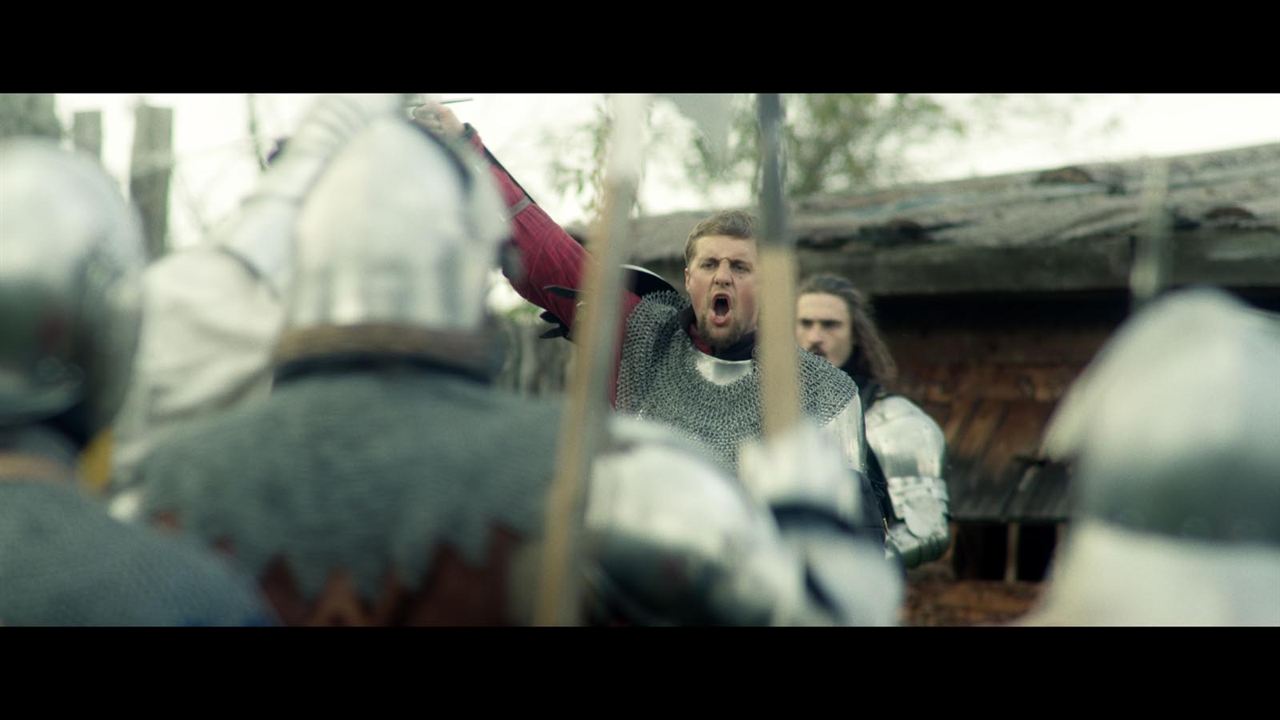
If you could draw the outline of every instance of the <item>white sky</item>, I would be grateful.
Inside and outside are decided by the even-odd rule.
[[[1070,105],[1072,116],[1058,121],[1041,117],[1027,118],[1007,124],[998,132],[979,132],[965,141],[943,143],[946,153],[928,158],[930,180],[1047,168],[1058,165],[1210,151],[1280,141],[1280,94],[1098,94],[1069,96],[1039,95],[1048,104]],[[945,103],[958,103],[974,96],[937,95]]]
[[[907,149],[914,171],[910,179],[925,181],[1026,170],[1080,162],[1193,152],[1280,141],[1280,94],[1232,95],[1135,95],[1026,96],[1029,105],[1041,100],[1049,107],[1070,106],[1070,117],[1043,114],[1007,121],[998,133],[977,121],[966,138],[940,140]],[[248,96],[241,94],[64,94],[57,97],[58,114],[68,126],[74,111],[95,109],[103,111],[104,164],[126,189],[133,128],[132,108],[139,100],[174,109],[174,148],[177,161],[171,181],[170,245],[178,248],[197,243],[206,228],[234,209],[258,173],[248,133]],[[591,117],[601,95],[527,94],[458,94],[448,98],[469,97],[473,100],[451,106],[461,119],[477,127],[490,149],[552,216],[563,223],[585,220],[585,211],[575,198],[560,197],[551,191],[548,169],[552,150],[541,140],[548,129],[573,126]],[[650,164],[641,193],[645,209],[651,213],[708,207],[706,199],[692,188],[679,182],[673,169]],[[288,134],[315,95],[255,95],[263,144]],[[938,100],[955,108],[967,108],[974,95],[938,95]],[[747,198],[717,197],[717,202],[747,202]]]
[[[150,105],[174,108],[174,153],[177,161],[171,180],[169,227],[171,247],[182,247],[199,242],[201,225],[207,227],[234,209],[259,173],[248,131],[248,95],[238,94],[61,94],[56,98],[59,116],[68,127],[74,111],[101,110],[103,114],[103,163],[127,193],[129,162],[133,132],[133,108],[142,98]],[[469,96],[474,100],[452,106],[460,118],[476,126],[492,152],[515,174],[523,186],[558,218],[579,219],[584,213],[574,202],[559,202],[551,191],[547,176],[547,155],[540,143],[542,130],[558,123],[576,124],[593,116],[593,95],[447,95],[446,99]],[[254,95],[261,140],[268,149],[275,138],[288,136],[316,95]]]

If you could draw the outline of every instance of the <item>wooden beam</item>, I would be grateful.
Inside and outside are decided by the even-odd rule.
[[[1223,230],[1202,227],[1192,230],[1176,232],[1172,239],[1172,266],[1170,270],[1170,282],[1175,285],[1201,283],[1235,287],[1280,287],[1280,229],[1269,227]]]
[[[982,247],[932,243],[913,247],[886,248],[872,252],[800,249],[798,257],[802,276],[819,271],[846,275],[862,289],[876,296],[957,294],[983,292],[1049,292],[1127,289],[1133,253],[1128,235],[1077,240],[1052,246]],[[1169,282],[1174,285],[1205,283],[1244,288],[1280,286],[1280,229],[1264,226],[1246,229],[1218,229],[1203,227],[1174,233],[1170,240],[1172,253]]]
[[[130,197],[141,215],[149,261],[154,261],[166,252],[168,201],[172,161],[172,110],[139,104],[135,112],[136,121],[130,173]]]
[[[102,116],[101,111],[95,110],[91,111],[82,111],[74,113],[71,133],[74,147],[93,156],[101,162],[102,138]]]
[[[864,291],[876,296],[953,294],[979,292],[1018,292],[1092,290],[1128,287],[1129,251],[1128,241],[1113,240],[1083,241],[1049,247],[980,247],[949,244],[927,244],[908,247],[887,248],[873,252],[839,252],[802,249],[798,254],[802,275],[822,271],[845,275]]]
[[[819,248],[802,245],[796,250],[800,278],[816,272],[831,272],[847,276],[864,291],[878,297],[1003,292],[1127,291],[1135,247],[1129,234],[1110,234],[1048,244],[1043,243],[980,245],[945,242],[926,242],[882,247],[867,243],[847,244],[838,248]],[[1206,226],[1175,231],[1170,238],[1172,257],[1169,280],[1171,284],[1206,283],[1243,288],[1280,286],[1280,229],[1262,224],[1252,228],[1217,228]],[[669,251],[658,256],[632,258],[649,268],[673,268],[663,274],[677,275],[676,269],[683,266],[676,241],[668,241]]]
[[[1017,572],[1018,550],[1020,530],[1020,523],[1014,522],[1010,522],[1008,526],[1008,537],[1004,581],[1011,584],[1017,580]]]
[[[51,94],[35,94],[5,93],[0,95],[0,138],[20,136],[39,136],[59,140],[62,135],[62,128],[55,111],[55,96]]]

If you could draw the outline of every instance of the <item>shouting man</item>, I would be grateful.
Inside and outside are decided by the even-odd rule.
[[[688,236],[685,248],[685,297],[670,289],[643,294],[628,293],[623,302],[625,321],[615,389],[615,407],[621,412],[667,423],[709,446],[725,469],[736,472],[740,445],[762,435],[761,391],[755,348],[758,253],[756,220],[748,213],[728,210],[700,222]],[[513,243],[525,274],[510,278],[514,288],[527,300],[547,310],[571,331],[577,310],[575,299],[553,291],[557,288],[580,288],[584,265],[589,257],[584,248],[554,222],[488,152],[472,127],[463,125],[445,106],[435,103],[416,109],[415,119],[446,136],[463,137],[489,157],[492,171],[502,191],[514,229]],[[862,489],[858,525],[881,539],[885,528],[866,473],[862,410],[854,382],[817,357],[798,351],[800,405],[805,415],[828,431],[840,446]]]

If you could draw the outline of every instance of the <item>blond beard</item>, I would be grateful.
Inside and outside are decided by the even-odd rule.
[[[737,343],[751,331],[739,327],[730,327],[732,335],[722,340],[714,340],[710,332],[711,328],[707,317],[696,318],[696,328],[702,341],[715,353],[721,352]]]

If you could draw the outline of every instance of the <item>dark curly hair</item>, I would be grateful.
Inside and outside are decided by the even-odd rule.
[[[816,274],[805,279],[798,288],[797,296],[813,293],[821,293],[836,296],[844,300],[849,312],[853,343],[851,355],[843,367],[860,385],[870,380],[886,388],[897,378],[896,365],[874,321],[871,305],[849,280],[833,274]]]

